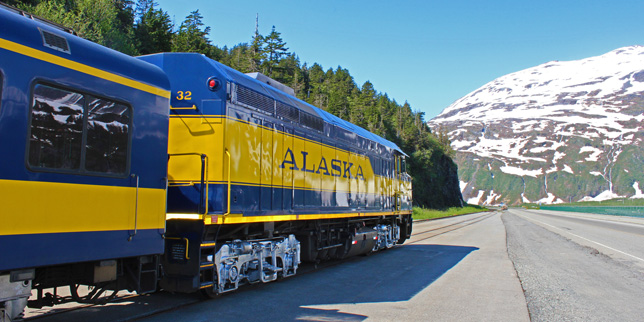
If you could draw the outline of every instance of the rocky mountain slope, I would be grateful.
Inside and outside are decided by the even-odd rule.
[[[565,62],[554,61],[500,77],[455,102],[428,123],[434,132],[446,132],[456,153],[454,160],[458,165],[462,193],[465,200],[474,204],[516,204],[527,202],[553,203],[586,200],[602,200],[621,196],[643,198],[644,174],[644,46],[632,46],[618,49],[597,57]]]

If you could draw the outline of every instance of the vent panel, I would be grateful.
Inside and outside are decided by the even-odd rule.
[[[275,107],[275,101],[267,96],[260,94],[245,87],[237,85],[236,92],[237,102],[250,107],[254,108],[273,114]]]
[[[59,51],[70,54],[70,49],[66,38],[52,33],[47,31],[41,30],[43,41],[43,46]]]
[[[299,122],[300,120],[299,110],[291,106],[282,103],[278,101],[277,102],[277,116],[294,122]]]
[[[303,125],[308,127],[319,131],[323,131],[324,129],[324,121],[320,118],[316,116],[306,113],[301,113],[300,116],[300,123]]]

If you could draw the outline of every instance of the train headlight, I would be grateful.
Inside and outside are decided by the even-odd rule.
[[[214,91],[218,90],[221,86],[221,81],[217,78],[213,76],[213,77],[208,78],[207,83],[209,90]]]

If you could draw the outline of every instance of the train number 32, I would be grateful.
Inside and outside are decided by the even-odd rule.
[[[192,95],[191,91],[178,91],[177,94],[176,99],[179,100],[191,100],[191,95]]]

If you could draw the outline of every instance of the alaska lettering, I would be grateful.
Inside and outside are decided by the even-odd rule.
[[[358,179],[365,180],[363,170],[361,166],[354,167],[355,171],[355,176],[352,171],[353,163],[336,159],[331,159],[330,163],[331,169],[328,168],[328,164],[325,157],[322,156],[318,164],[317,171],[315,168],[315,163],[310,161],[308,158],[308,152],[301,151],[302,156],[301,161],[302,167],[299,168],[293,152],[288,147],[282,162],[279,168],[286,168],[288,164],[288,169],[325,175],[327,176],[340,177],[351,179],[353,178]]]

